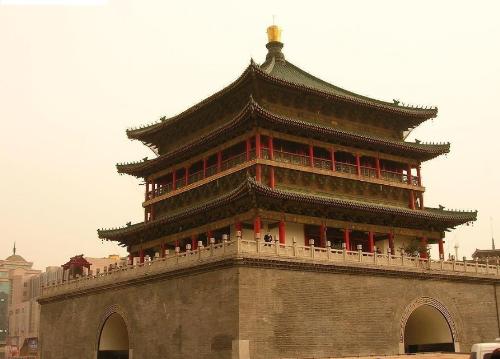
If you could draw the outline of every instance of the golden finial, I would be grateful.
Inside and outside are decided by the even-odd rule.
[[[274,23],[275,17],[273,14],[273,25],[272,25],[267,28],[268,42],[281,42],[281,28],[280,28]]]

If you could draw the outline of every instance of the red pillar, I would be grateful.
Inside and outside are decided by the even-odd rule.
[[[144,251],[141,247],[139,254],[140,259],[140,263],[144,263]]]
[[[285,224],[284,220],[281,220],[279,223],[279,229],[278,227],[279,233],[279,243],[281,244],[285,244],[286,239]]]
[[[192,250],[196,250],[197,248],[197,237],[196,235],[192,235],[191,238],[191,246]]]
[[[208,230],[206,234],[207,238],[207,246],[210,245],[210,238],[214,237],[213,236],[213,233],[210,229],[209,232]]]
[[[417,177],[418,185],[421,186],[422,186],[421,173],[421,169],[420,165],[417,165],[416,169],[417,173]]]
[[[176,190],[176,183],[177,179],[176,172],[177,172],[174,168],[172,175],[172,190]]]
[[[389,233],[388,236],[389,242],[389,246],[391,253],[391,255],[395,255],[394,241],[394,237],[393,233]]]
[[[330,151],[331,167],[332,171],[336,171],[335,160],[335,153],[334,148],[331,148]]]
[[[409,208],[414,210],[415,208],[415,202],[414,191],[412,190],[410,190],[409,197]]]
[[[321,224],[320,227],[320,247],[325,248],[326,246],[326,226],[323,224]]]
[[[256,158],[259,159],[261,158],[261,139],[260,134],[256,134],[255,138],[256,144]],[[256,167],[256,180],[257,182],[261,182],[261,172],[262,172],[260,164],[257,164]]]
[[[259,216],[256,216],[254,220],[254,238],[257,238],[257,234],[261,235],[261,220]]]
[[[248,138],[246,140],[246,160],[249,161],[250,161],[251,142],[251,140],[252,139]]]
[[[420,194],[420,209],[424,209],[424,195],[422,191]]]
[[[444,259],[444,240],[441,238],[438,243],[439,247],[439,255],[440,259]]]
[[[377,178],[381,178],[381,171],[380,164],[380,160],[377,156],[375,159],[376,169],[376,176]]]
[[[146,202],[149,198],[149,186],[150,182],[147,180],[146,179],[145,186],[145,200]]]
[[[268,152],[269,152],[268,156],[270,160],[274,160],[274,149],[273,138],[272,136],[268,136]]]
[[[346,248],[346,250],[351,250],[350,241],[350,230],[348,229],[344,229],[344,241]]]
[[[256,149],[256,158],[259,159],[261,158],[261,139],[260,134],[257,133],[255,137]]]
[[[361,176],[361,172],[360,155],[358,154],[356,154],[356,161],[357,175],[360,176]]]
[[[221,171],[222,163],[222,151],[218,151],[217,154],[217,172],[220,172]]]
[[[155,219],[155,215],[154,206],[153,204],[151,205],[150,206],[150,220],[154,220]]]
[[[427,238],[425,237],[421,237],[420,242],[420,257],[426,259],[428,258],[427,251]]]
[[[160,257],[163,258],[165,257],[165,243],[162,242],[160,246]]]
[[[407,169],[407,178],[408,184],[412,185],[412,176],[411,172],[412,168],[411,164],[408,164]]]
[[[371,230],[369,233],[368,231],[368,250],[370,253],[374,253],[374,234]]]
[[[130,252],[130,247],[129,250],[128,248],[129,252],[128,258],[129,264],[133,264],[133,260],[134,256],[132,252]]]
[[[207,166],[207,158],[203,158],[203,178],[206,178]]]
[[[270,166],[269,169],[269,185],[271,188],[275,188],[275,174],[274,167]]]
[[[273,138],[274,137],[270,136],[268,138],[268,156],[269,160],[274,160],[274,151]],[[269,186],[272,188],[276,187],[275,186],[275,172],[274,167],[270,167],[269,178]]]
[[[186,167],[185,170],[185,185],[187,186],[189,183],[189,167]]]
[[[309,146],[309,165],[312,167],[314,167],[314,147],[311,143]]]

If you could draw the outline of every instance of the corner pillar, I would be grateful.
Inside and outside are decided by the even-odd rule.
[[[346,228],[345,230],[344,228],[344,242],[346,250],[351,250],[350,239],[350,230]]]
[[[368,231],[368,250],[370,253],[374,253],[374,234],[371,230],[369,233]]]
[[[286,235],[285,224],[284,220],[280,220],[279,225],[278,231],[279,233],[279,243],[281,244],[285,244],[286,239]]]

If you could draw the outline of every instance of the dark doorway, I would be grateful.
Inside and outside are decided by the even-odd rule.
[[[129,341],[127,327],[122,317],[118,313],[114,313],[108,317],[101,331],[99,342],[97,359],[129,359]]]

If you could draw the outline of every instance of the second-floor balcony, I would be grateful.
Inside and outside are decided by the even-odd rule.
[[[303,145],[286,144],[277,149],[274,145],[275,140],[268,140],[267,146],[250,141],[239,143],[225,150],[210,155],[194,164],[174,170],[170,173],[154,181],[148,183],[146,192],[146,201],[206,179],[245,163],[260,160],[272,161],[278,163],[346,174],[370,180],[379,180],[417,187],[421,187],[420,174],[418,167],[416,175],[411,172],[412,166],[403,163],[399,164],[374,157],[362,156],[342,151],[327,150],[316,146],[311,146],[307,152]]]

